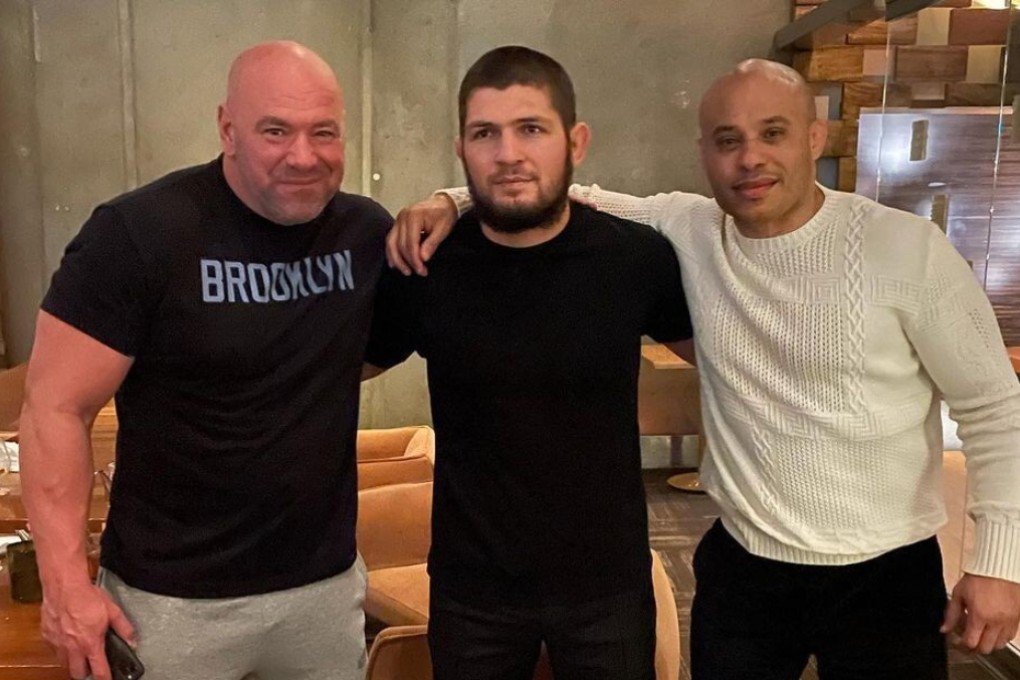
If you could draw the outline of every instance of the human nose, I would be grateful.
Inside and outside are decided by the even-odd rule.
[[[501,163],[508,164],[514,164],[522,160],[521,148],[519,143],[513,134],[504,134],[500,136],[497,148],[496,160]]]
[[[301,169],[309,169],[314,167],[318,161],[310,142],[306,136],[298,134],[294,139],[288,150],[287,158],[287,162],[291,167]]]
[[[742,147],[739,159],[742,167],[752,169],[760,166],[765,163],[765,156],[760,141],[752,139],[747,141]]]

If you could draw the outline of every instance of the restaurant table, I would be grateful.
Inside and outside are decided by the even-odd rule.
[[[0,574],[0,680],[67,680],[67,672],[61,667],[53,650],[43,640],[39,632],[40,616],[40,603],[17,603],[10,598],[9,574],[5,562]]]
[[[639,430],[642,435],[664,435],[673,438],[681,438],[686,435],[699,435],[699,465],[703,449],[703,439],[701,435],[700,399],[697,369],[661,344],[646,344],[641,346],[642,368],[639,378],[638,410]],[[690,493],[703,493],[697,471],[672,475],[666,482],[673,488]]]
[[[9,534],[26,526],[27,516],[22,499],[20,474],[10,473],[0,477],[0,487],[5,493],[0,496],[0,534]],[[92,431],[93,458],[95,469],[104,471],[114,458],[116,434],[116,419],[109,406],[97,418]],[[95,532],[100,531],[107,514],[107,500],[100,483],[96,480],[89,512],[89,530]]]
[[[40,603],[17,603],[11,599],[6,560],[0,560],[0,680],[66,680],[68,674],[60,665],[54,652],[42,639],[39,631],[40,617]],[[8,492],[0,497],[0,533],[9,534],[25,526],[27,519],[21,495],[20,475],[13,473],[0,477],[0,487]],[[107,407],[98,415],[92,431],[93,458],[96,469],[103,470],[113,461],[117,426],[112,407]],[[93,494],[89,515],[89,531],[99,532],[107,513],[107,499],[97,481]]]

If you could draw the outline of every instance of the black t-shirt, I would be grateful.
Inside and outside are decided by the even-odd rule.
[[[355,449],[360,375],[377,285],[384,263],[384,239],[392,218],[370,199],[339,193],[311,223],[289,226],[274,224],[248,209],[228,187],[218,161],[179,171],[99,207],[68,247],[43,304],[43,309],[135,361],[116,395],[119,423],[116,468],[108,525],[102,540],[102,563],[134,588],[178,597],[227,597],[269,592],[306,584],[340,573],[355,561],[356,486]]]
[[[433,259],[426,278],[384,274],[366,361],[387,368],[416,351],[426,359],[437,444],[430,572],[435,586],[466,601],[577,602],[638,588],[648,583],[650,568],[646,508],[641,476],[637,410],[637,382],[643,333],[667,342],[692,336],[677,260],[667,240],[649,228],[574,204],[565,230],[545,244],[517,250],[487,240],[474,213],[467,213]]]

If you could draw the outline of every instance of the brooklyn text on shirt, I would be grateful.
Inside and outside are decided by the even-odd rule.
[[[237,261],[202,258],[200,261],[203,303],[265,303],[291,301],[306,297],[337,291],[354,290],[350,250],[335,253],[307,257],[293,262],[247,263]]]

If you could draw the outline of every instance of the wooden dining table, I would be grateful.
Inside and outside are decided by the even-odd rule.
[[[3,493],[0,497],[0,534],[8,534],[26,527],[27,515],[22,498],[20,474],[10,473],[0,477],[0,489]],[[92,431],[93,458],[95,469],[105,471],[114,458],[116,434],[116,422],[98,418]],[[97,476],[94,486],[89,514],[89,530],[95,532],[100,531],[107,515],[108,503],[105,492]]]
[[[36,603],[21,603],[11,600],[8,573],[5,564],[0,573],[0,680],[66,680],[68,674],[61,666],[54,652],[44,641],[39,633],[40,617],[40,605]]]
[[[40,619],[40,603],[16,603],[10,596],[9,574],[5,560],[0,560],[0,680],[66,680],[68,674],[61,666],[54,652],[42,638],[39,631]],[[7,492],[0,496],[0,533],[8,534],[25,527],[27,519],[21,495],[20,476],[15,473],[0,477],[0,487]],[[116,417],[105,410],[97,418],[92,431],[93,457],[96,469],[104,470],[114,457],[116,433]],[[94,490],[89,515],[89,531],[100,532],[107,510],[107,499],[98,482]]]

